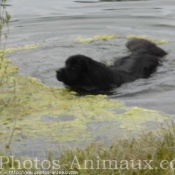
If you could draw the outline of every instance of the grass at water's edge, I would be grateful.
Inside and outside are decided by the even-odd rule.
[[[20,171],[24,170],[29,168],[35,172],[43,170],[46,174],[48,171],[53,172],[61,173],[62,174],[67,173],[71,173],[85,175],[122,175],[120,174],[129,175],[174,175],[175,161],[174,159],[175,155],[175,125],[173,124],[167,128],[162,128],[156,132],[150,132],[145,134],[141,134],[140,136],[129,140],[125,139],[116,138],[113,144],[109,146],[104,143],[94,143],[84,149],[78,149],[80,148],[65,150],[57,160],[52,160],[52,153],[49,153],[48,157],[43,161],[38,161],[36,167],[36,160],[28,160],[28,162],[24,159],[20,158]],[[13,170],[19,170],[19,163],[13,161],[18,158],[10,157],[8,158],[1,155],[2,162],[1,167],[2,173],[11,170],[13,164]],[[43,172],[36,172],[39,174],[43,174]],[[7,158],[9,161],[7,164]]]
[[[119,175],[121,174],[128,175],[174,175],[175,173],[174,168],[175,170],[175,126],[173,125],[165,129],[163,128],[156,132],[150,132],[146,134],[142,134],[138,137],[130,140],[122,139],[116,139],[114,143],[110,146],[108,146],[103,143],[95,143],[84,149],[68,150],[64,152],[61,156],[60,160],[60,164],[69,164],[62,168],[69,171],[71,167],[78,172],[83,175],[98,175],[96,174],[103,175]]]

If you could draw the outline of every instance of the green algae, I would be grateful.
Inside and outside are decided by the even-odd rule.
[[[86,38],[78,38],[74,40],[81,42],[82,43],[87,43],[101,40],[106,41],[112,39],[118,38],[119,36],[115,34],[98,34],[100,35],[96,35],[92,37]]]
[[[4,50],[0,50],[0,54],[4,53],[5,54],[6,54],[17,51],[26,50],[36,49],[39,47],[37,45],[31,44],[29,45],[22,46],[16,47],[8,48]]]
[[[115,127],[108,122],[115,123],[122,129],[129,130],[144,129],[144,124],[147,122],[162,122],[171,117],[160,112],[137,107],[126,107],[122,102],[115,100],[110,100],[106,95],[90,95],[79,97],[76,93],[63,88],[56,88],[47,86],[41,83],[41,81],[35,78],[17,75],[18,68],[15,66],[8,60],[4,58],[1,62],[0,77],[1,77],[0,92],[0,120],[1,118],[0,127],[0,139],[3,140],[10,137],[10,133],[13,129],[15,130],[13,139],[20,141],[21,137],[30,138],[46,137],[48,139],[46,140],[63,142],[68,141],[75,141],[92,140],[94,133],[88,126],[89,123],[98,124],[102,122],[106,124],[97,128],[95,135],[97,136]],[[71,116],[67,121],[66,116]],[[14,129],[14,121],[17,122]],[[13,49],[14,52],[19,49]],[[7,54],[12,51],[6,51]],[[43,115],[46,120],[44,122]]]
[[[115,34],[98,34],[100,35],[95,35],[91,37],[83,38],[80,37],[75,39],[77,41],[81,43],[88,43],[96,41],[101,41],[99,40],[107,41],[112,39],[119,38],[119,35]],[[129,34],[127,37],[128,39],[137,38],[148,40],[156,44],[167,44],[168,42],[167,40],[163,40],[151,39],[144,35],[139,35]]]
[[[130,34],[126,37],[129,39],[134,39],[132,38],[140,39],[144,39],[152,42],[156,44],[166,44],[169,42],[167,40],[163,40],[151,39],[144,35],[138,35]]]

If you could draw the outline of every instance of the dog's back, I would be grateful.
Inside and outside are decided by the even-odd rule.
[[[161,61],[161,58],[165,56],[168,53],[164,51],[164,50],[160,48],[155,44],[147,40],[141,39],[131,39],[126,45],[126,46],[129,50],[132,53],[128,56],[127,56],[115,61],[114,64],[114,65],[117,69],[122,70],[129,73],[137,79],[138,78],[146,78],[150,77],[151,74],[155,72],[157,67]]]
[[[126,47],[130,50],[129,51],[133,52],[144,51],[148,52],[150,54],[157,56],[161,58],[165,56],[166,54],[167,56],[167,52],[166,52],[155,44],[155,43],[149,41],[144,39],[133,39],[129,41],[126,43]]]

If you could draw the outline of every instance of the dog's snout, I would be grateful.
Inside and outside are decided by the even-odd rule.
[[[58,81],[62,81],[63,73],[63,69],[65,68],[61,68],[61,69],[56,70],[56,76],[58,80]]]
[[[56,71],[57,74],[61,74],[62,70],[62,68],[57,70]]]
[[[60,70],[56,70],[56,73],[59,74],[62,72]]]

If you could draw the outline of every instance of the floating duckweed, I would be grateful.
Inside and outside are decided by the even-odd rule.
[[[75,39],[78,41],[82,43],[87,43],[96,41],[101,40],[106,41],[112,39],[120,37],[119,36],[115,34],[112,35],[108,34],[102,34],[100,35],[96,35],[90,38],[81,38]]]
[[[169,42],[166,40],[160,40],[154,39],[150,39],[146,36],[142,35],[137,35],[129,34],[127,37],[127,38],[132,39],[132,38],[143,39],[150,41],[156,44],[166,44]]]
[[[24,50],[36,49],[39,47],[37,45],[31,44],[29,45],[22,46],[20,47],[12,48],[8,48],[4,50],[0,50],[0,54],[4,53],[5,54],[6,54],[17,51]]]
[[[122,116],[118,117],[121,119],[121,123],[120,128],[124,128],[128,130],[132,130],[145,127],[143,125],[148,122],[150,121],[155,122],[163,122],[164,120],[169,118],[171,116],[161,114],[160,112],[154,110],[150,110],[142,108],[136,107],[132,107],[126,112],[120,115]],[[135,127],[137,128],[134,128]]]

